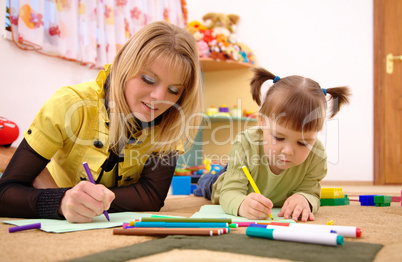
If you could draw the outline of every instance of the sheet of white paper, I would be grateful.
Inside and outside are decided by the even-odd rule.
[[[122,212],[118,213],[109,213],[110,221],[109,223],[103,214],[100,216],[96,217],[89,223],[71,223],[65,220],[49,219],[31,219],[15,220],[1,221],[4,223],[11,224],[19,226],[37,223],[41,223],[41,230],[46,232],[57,233],[62,233],[78,231],[84,230],[99,229],[106,228],[119,227],[128,222],[143,217],[147,217],[156,216],[153,214],[140,213],[130,212]]]
[[[233,223],[234,222],[248,222],[252,221],[259,222],[268,222],[272,221],[272,220],[268,218],[267,220],[250,220],[246,218],[238,216],[229,215],[223,211],[220,205],[205,205],[200,208],[201,209],[192,216],[192,218],[231,218]],[[278,217],[278,214],[280,210],[280,208],[273,208],[272,211],[272,215],[274,219],[275,222],[280,222],[294,223],[296,222],[292,219],[285,219],[282,217]]]

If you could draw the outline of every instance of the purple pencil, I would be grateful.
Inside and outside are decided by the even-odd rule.
[[[33,223],[35,224],[30,224],[21,226],[11,227],[9,229],[9,233],[11,233],[25,230],[34,229],[40,229],[41,227],[41,223]]]
[[[95,184],[95,182],[92,176],[92,174],[87,163],[88,162],[83,162],[83,165],[85,170],[87,174],[87,176],[90,182],[94,184]],[[108,221],[110,221],[109,216],[106,210],[103,212]]]

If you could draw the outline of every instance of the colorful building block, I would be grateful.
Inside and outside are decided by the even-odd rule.
[[[375,196],[379,196],[377,195],[360,195],[359,197],[359,201],[362,207],[363,206],[375,206],[374,197]]]
[[[390,206],[390,204],[392,201],[392,197],[390,196],[380,195],[376,195],[378,196],[374,196],[374,202],[377,207],[380,206]]]
[[[173,176],[171,185],[172,187],[172,194],[175,195],[190,195],[191,193],[191,177],[189,176]]]
[[[345,196],[345,195],[342,188],[321,188],[321,198],[324,199],[329,199],[342,198],[342,200]]]
[[[348,197],[349,196],[345,195],[344,198],[321,198],[320,201],[320,206],[336,206],[345,205],[349,205],[350,202]]]
[[[401,197],[399,196],[391,196],[392,203],[393,202],[401,202]]]

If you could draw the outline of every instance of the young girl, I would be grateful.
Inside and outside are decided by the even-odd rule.
[[[104,70],[100,71],[95,81],[61,88],[45,103],[24,135],[24,139],[19,146],[0,180],[0,217],[50,218],[64,218],[71,222],[88,222],[105,210],[110,212],[159,210],[163,205],[168,192],[175,167],[178,153],[183,152],[183,141],[189,141],[188,133],[184,128],[188,125],[197,126],[201,122],[192,116],[202,110],[202,93],[197,45],[192,35],[185,30],[166,22],[154,22],[142,28],[120,49],[112,65],[107,65]],[[90,183],[82,163],[87,161],[97,185]]]
[[[331,111],[330,118],[336,115],[342,105],[348,103],[349,91],[348,87],[341,87],[322,89],[318,83],[310,79],[299,76],[291,76],[280,78],[262,68],[256,68],[251,83],[251,92],[254,100],[260,106],[258,126],[239,133],[232,145],[228,164],[221,173],[215,175],[207,174],[199,180],[200,189],[194,193],[211,199],[214,204],[220,204],[226,213],[245,217],[249,219],[267,219],[273,206],[282,207],[279,216],[296,220],[300,217],[301,221],[314,220],[314,215],[318,210],[320,203],[320,181],[326,176],[327,170],[326,155],[324,146],[317,138],[317,134],[323,127],[326,116],[328,95],[331,103]],[[261,194],[255,193],[241,167],[246,166],[250,172]],[[273,80],[273,84],[266,93],[264,100],[261,105],[260,96],[262,84],[268,80]]]

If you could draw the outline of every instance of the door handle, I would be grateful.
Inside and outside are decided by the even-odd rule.
[[[396,56],[392,55],[394,54],[389,53],[386,57],[386,70],[387,74],[392,74],[393,72],[393,66],[394,60],[398,60],[402,61],[402,55]]]

